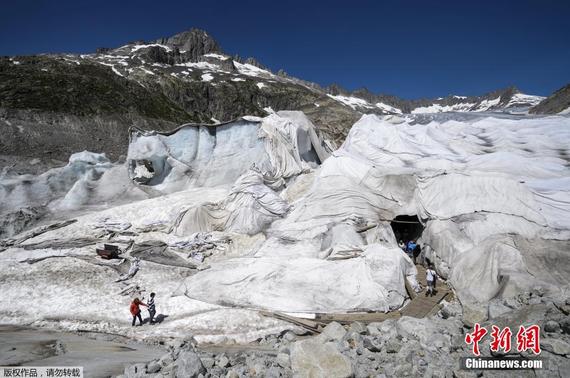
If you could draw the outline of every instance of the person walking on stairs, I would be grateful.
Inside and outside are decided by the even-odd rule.
[[[426,277],[427,285],[426,296],[431,296],[435,295],[435,283],[437,276],[437,274],[433,268],[433,265],[429,265],[427,269],[426,270]]]

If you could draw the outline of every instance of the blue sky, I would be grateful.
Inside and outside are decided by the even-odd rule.
[[[413,1],[295,1],[146,1],[84,1],[78,0],[40,1],[2,1],[0,16],[0,55],[34,54],[44,52],[92,52],[98,47],[116,47],[130,41],[141,39],[148,40],[170,35],[194,27],[203,28],[216,38],[226,52],[246,57],[253,56],[273,70],[283,69],[292,75],[324,85],[335,82],[349,89],[366,86],[372,92],[394,94],[406,98],[437,97],[449,94],[475,95],[514,84],[526,93],[546,95],[570,82],[570,1],[535,0],[501,1],[439,1],[435,0]]]

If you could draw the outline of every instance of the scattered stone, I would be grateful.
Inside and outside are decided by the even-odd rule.
[[[411,339],[419,340],[423,343],[426,343],[429,338],[431,333],[433,330],[433,326],[432,322],[428,319],[424,318],[420,319],[406,316],[399,319],[396,324],[396,330],[399,335],[404,338]]]
[[[168,353],[164,355],[159,359],[159,363],[163,366],[166,366],[171,364],[175,361],[170,353]]]
[[[239,374],[233,370],[232,370],[228,371],[228,372],[225,377],[228,378],[239,378]]]
[[[292,345],[291,352],[291,365],[295,376],[302,377],[327,377],[334,378],[351,377],[353,374],[352,365],[349,359],[338,351],[334,343],[322,343],[314,338],[296,342]]]
[[[520,307],[520,304],[514,297],[504,298],[503,303],[504,305],[512,309],[516,309],[516,308]]]
[[[218,360],[216,364],[218,366],[222,368],[229,366],[230,361],[226,356],[222,354]]]
[[[562,331],[567,334],[570,334],[570,317],[567,317],[561,321],[560,324]]]
[[[324,328],[320,335],[316,336],[321,342],[334,341],[339,341],[344,337],[347,332],[343,326],[337,322],[331,322]]]
[[[290,367],[290,358],[288,354],[284,353],[279,353],[276,357],[276,363],[280,366],[285,368],[286,367]]]
[[[160,363],[160,362],[155,360],[149,363],[146,369],[147,373],[153,374],[159,372],[162,367]]]
[[[360,344],[361,344],[363,336],[362,336],[358,333],[357,333],[350,331],[345,334],[345,335],[342,339],[342,340],[338,342],[338,346],[346,344],[349,348],[354,349]]]
[[[254,364],[253,368],[250,369],[251,372],[253,372],[253,375],[258,376],[264,376],[268,375],[266,373],[265,375],[266,369],[264,365],[260,363],[255,363],[257,364]]]
[[[473,327],[475,323],[481,323],[487,320],[487,311],[481,308],[476,307],[471,305],[463,304],[463,315],[462,320],[465,326],[469,328]]]
[[[489,318],[493,319],[498,317],[511,311],[512,311],[512,308],[508,306],[503,303],[499,303],[499,302],[494,301],[489,304],[488,312],[489,314]]]
[[[371,323],[366,326],[368,334],[375,336],[381,334],[380,327],[382,323],[374,322],[372,323]]]
[[[533,296],[529,299],[528,303],[531,305],[533,305],[540,304],[542,302],[542,298],[538,296]]]
[[[543,349],[554,354],[565,356],[570,356],[570,345],[562,340],[558,339],[549,338],[541,340],[540,344]]]
[[[544,330],[545,332],[554,333],[558,332],[560,329],[560,324],[557,322],[552,320],[548,320],[544,325]]]
[[[363,338],[363,347],[372,352],[380,352],[381,350],[381,345],[378,344],[372,337],[368,336],[364,337]]]
[[[201,359],[203,366],[207,369],[211,369],[215,364],[215,359],[211,357],[202,357]]]
[[[297,337],[298,336],[293,333],[294,332],[288,331],[283,335],[283,339],[289,342],[290,342],[294,341]]]
[[[387,353],[398,353],[402,347],[401,343],[398,340],[394,339],[390,339],[385,345],[385,349]]]
[[[351,332],[353,332],[359,334],[363,334],[367,332],[367,327],[362,323],[357,321],[352,323],[351,324],[348,331]]]
[[[180,352],[177,359],[175,363],[176,369],[176,375],[182,377],[198,377],[199,374],[207,372],[197,354],[194,352],[189,350],[185,350]]]
[[[264,372],[264,377],[271,378],[280,378],[281,374],[278,367],[271,367]]]
[[[455,351],[460,350],[466,345],[464,339],[464,335],[460,334],[455,334],[451,337],[451,341],[450,346],[451,351]]]

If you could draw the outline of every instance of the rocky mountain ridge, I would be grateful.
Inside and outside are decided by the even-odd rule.
[[[336,85],[326,87],[289,76],[282,70],[275,74],[252,58],[244,59],[226,54],[209,34],[199,29],[192,29],[170,37],[160,38],[151,42],[136,41],[114,49],[100,48],[93,54],[56,54],[0,58],[0,123],[3,129],[0,145],[3,156],[12,156],[66,160],[71,153],[85,149],[106,153],[114,160],[125,152],[128,128],[134,126],[167,131],[182,123],[218,123],[246,115],[264,116],[274,111],[291,109],[303,111],[317,127],[317,132],[335,148],[341,144],[352,124],[364,114],[399,114],[416,113],[525,110],[541,101],[542,97],[524,95],[513,87],[476,97],[450,96],[438,99],[408,100],[389,95],[374,94],[365,89],[349,92]],[[1,161],[14,161],[7,157]]]
[[[556,91],[550,96],[548,97],[539,104],[530,109],[529,113],[536,114],[570,114],[570,83]]]

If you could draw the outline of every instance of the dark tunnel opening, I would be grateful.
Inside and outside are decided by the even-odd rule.
[[[407,243],[410,241],[417,241],[421,236],[425,227],[423,226],[416,215],[411,216],[403,215],[399,215],[392,220],[391,225],[397,241]]]

